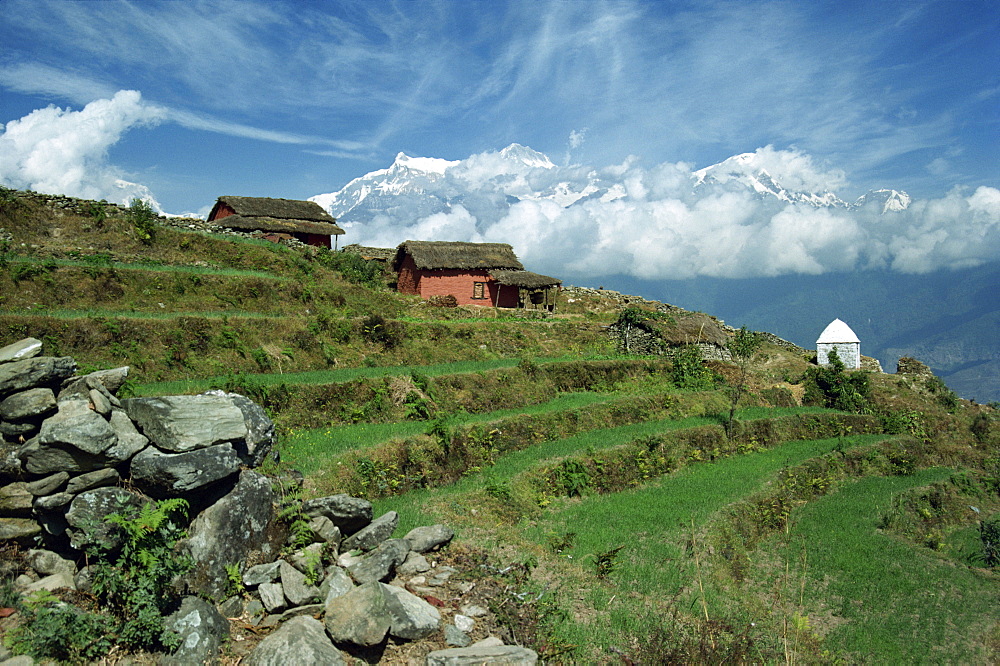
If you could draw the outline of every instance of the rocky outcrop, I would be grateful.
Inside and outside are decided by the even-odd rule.
[[[109,552],[119,545],[123,529],[107,517],[164,498],[184,498],[190,508],[185,538],[179,545],[192,559],[193,568],[175,584],[190,593],[163,625],[181,636],[179,651],[160,660],[166,664],[214,662],[230,625],[225,618],[236,618],[259,631],[277,628],[244,659],[249,664],[344,663],[342,653],[392,641],[413,641],[440,634],[448,645],[467,646],[473,619],[456,613],[454,623],[445,622],[437,596],[456,570],[429,562],[428,556],[451,541],[454,533],[444,525],[417,527],[401,538],[392,538],[400,517],[393,511],[374,519],[370,501],[339,494],[283,506],[307,526],[312,543],[302,545],[302,529],[287,540],[274,511],[279,499],[271,480],[254,469],[270,455],[275,428],[261,408],[245,397],[226,393],[119,400],[116,395],[128,374],[127,367],[76,376],[74,359],[41,356],[41,342],[29,338],[0,349],[0,537],[31,547],[40,540],[46,547],[28,550],[24,565],[31,574],[17,579],[22,592],[70,587],[88,591],[92,574],[82,553],[94,544]],[[529,663],[520,648],[471,646],[471,652],[434,659],[479,659],[478,663]],[[224,599],[238,572],[246,593]],[[289,553],[292,538],[301,548]]]

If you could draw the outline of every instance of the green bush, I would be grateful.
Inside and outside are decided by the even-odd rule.
[[[804,404],[820,406],[845,411],[862,413],[869,409],[870,381],[869,372],[859,371],[846,372],[845,367],[834,349],[829,353],[829,365],[810,368],[806,373],[803,384],[805,388]]]
[[[60,662],[81,663],[96,660],[107,654],[113,644],[111,638],[114,628],[111,618],[96,613],[84,611],[74,606],[62,602],[49,592],[42,591],[31,595],[21,606],[20,611],[22,622],[5,639],[6,646],[16,654],[28,655],[38,660],[55,660]]]
[[[147,202],[137,198],[132,200],[129,207],[126,211],[126,218],[133,228],[138,239],[144,244],[149,245],[153,243],[155,239],[157,215]]]

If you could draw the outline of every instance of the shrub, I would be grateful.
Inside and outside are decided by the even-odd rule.
[[[137,198],[132,200],[129,207],[126,211],[126,218],[133,228],[138,239],[144,244],[148,245],[152,244],[155,238],[157,214],[152,209],[148,203]]]
[[[401,344],[406,339],[405,327],[399,322],[384,319],[381,315],[374,314],[367,317],[362,321],[361,326],[362,337],[370,343],[383,345],[385,349],[391,349]]]
[[[846,372],[845,367],[834,349],[829,353],[829,365],[810,368],[806,373],[803,384],[805,388],[804,404],[822,406],[843,411],[856,412],[867,411],[870,392],[869,372],[861,371]]]

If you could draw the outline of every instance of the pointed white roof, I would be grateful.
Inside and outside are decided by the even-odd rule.
[[[817,344],[826,343],[860,343],[859,339],[852,329],[844,322],[838,318],[829,324],[823,331],[817,341]]]

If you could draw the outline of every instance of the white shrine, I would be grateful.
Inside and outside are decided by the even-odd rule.
[[[817,341],[817,364],[826,366],[829,362],[829,352],[836,348],[837,354],[847,369],[861,369],[860,340],[854,332],[846,323],[839,319],[835,319],[823,331]]]

